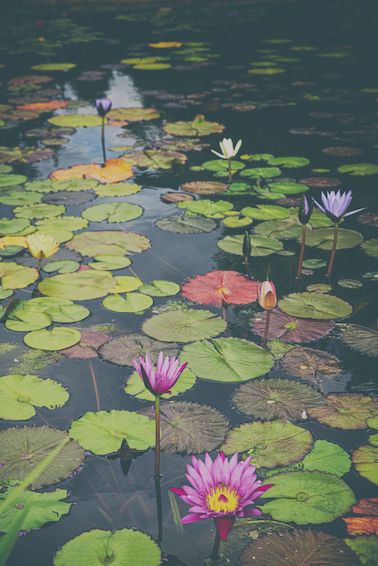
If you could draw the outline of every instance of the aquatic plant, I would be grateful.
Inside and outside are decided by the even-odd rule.
[[[297,279],[300,279],[302,274],[302,265],[304,257],[305,244],[306,240],[307,225],[309,221],[313,211],[314,203],[313,199],[308,197],[304,195],[302,204],[299,209],[298,213],[298,217],[299,221],[302,225],[301,245],[300,252],[298,260],[297,275]]]
[[[242,144],[241,138],[234,146],[233,142],[231,138],[224,138],[219,144],[222,153],[220,153],[212,149],[211,148],[211,152],[217,156],[228,161],[228,170],[229,180],[231,183],[232,177],[232,158],[236,156],[239,151]]]
[[[258,290],[258,301],[260,305],[266,312],[266,318],[264,334],[263,339],[263,343],[265,347],[267,342],[269,332],[270,314],[272,310],[276,307],[277,303],[277,296],[275,287],[274,283],[269,280],[267,280],[259,285]]]
[[[108,99],[105,98],[101,99],[96,99],[96,107],[98,115],[102,118],[101,129],[101,142],[103,157],[103,165],[105,166],[107,160],[106,158],[105,135],[105,118],[108,113],[112,107],[112,101]]]

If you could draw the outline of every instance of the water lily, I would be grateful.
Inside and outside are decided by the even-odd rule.
[[[221,153],[220,153],[212,149],[211,148],[211,152],[222,159],[226,159],[228,162],[228,167],[229,181],[233,180],[232,179],[232,158],[236,156],[239,151],[242,144],[242,140],[237,141],[235,147],[231,138],[223,138],[222,142],[219,142]]]
[[[174,357],[170,358],[167,355],[165,358],[163,352],[159,352],[156,368],[153,364],[149,355],[141,356],[137,359],[133,359],[132,363],[139,376],[142,380],[147,390],[155,396],[155,479],[160,477],[160,395],[171,392],[171,388],[175,385],[181,374],[186,367],[188,363],[180,364],[178,359]]]
[[[42,259],[47,258],[53,255],[57,252],[59,248],[59,244],[52,235],[43,233],[36,232],[30,235],[26,236],[25,240],[27,248],[33,257],[37,259],[37,269],[40,270],[41,263]]]
[[[112,101],[108,99],[104,98],[102,99],[96,99],[96,107],[98,115],[102,118],[101,131],[101,142],[103,157],[103,166],[105,166],[107,160],[106,156],[105,133],[105,117],[112,108]]]
[[[297,271],[297,279],[301,279],[302,269],[302,265],[304,257],[305,243],[306,239],[307,225],[309,221],[313,211],[314,203],[313,199],[304,195],[302,205],[299,207],[298,216],[299,221],[302,225],[302,232],[300,253],[299,255]]]
[[[327,277],[332,274],[336,252],[339,228],[341,222],[345,217],[350,216],[364,210],[364,208],[356,209],[352,211],[348,212],[347,211],[352,201],[352,190],[343,193],[340,191],[330,191],[326,193],[322,192],[321,197],[322,204],[316,201],[314,202],[320,210],[326,214],[329,218],[333,220],[335,224],[334,229],[334,234],[333,243],[327,269]]]
[[[238,462],[238,454],[234,454],[230,459],[226,458],[223,452],[220,452],[213,461],[207,452],[204,461],[192,455],[192,465],[188,464],[186,476],[191,485],[185,485],[179,488],[170,488],[171,491],[177,495],[190,506],[189,513],[181,519],[182,525],[207,519],[214,519],[217,535],[212,558],[216,560],[219,547],[219,540],[226,540],[232,528],[237,517],[258,516],[262,514],[261,510],[254,506],[257,499],[273,485],[271,484],[263,485],[256,477],[255,466],[251,464],[251,456],[243,461]]]
[[[269,331],[270,317],[271,311],[276,307],[277,303],[277,295],[274,283],[269,280],[267,280],[259,285],[258,292],[258,301],[260,305],[266,312],[266,318],[264,334],[263,341],[263,345],[266,346],[268,338]]]

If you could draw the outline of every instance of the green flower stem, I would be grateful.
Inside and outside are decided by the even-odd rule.
[[[107,159],[106,155],[105,138],[105,117],[102,117],[101,130],[101,142],[103,158],[103,166],[107,165],[106,164]]]
[[[328,264],[326,276],[331,276],[332,274],[334,264],[336,253],[338,237],[339,227],[339,223],[336,223],[334,229],[334,235],[332,248]]]
[[[160,436],[161,432],[160,413],[160,396],[156,394],[155,399],[155,469],[154,478],[155,480],[160,478]]]
[[[301,245],[297,269],[297,279],[301,279],[302,271],[302,265],[304,257],[305,247],[306,234],[307,230],[307,225],[305,224],[303,225],[302,226],[302,232]]]
[[[268,310],[266,312],[266,320],[265,324],[263,340],[263,344],[264,348],[266,348],[268,339],[269,331],[270,320],[271,312],[272,311]]]
[[[230,183],[232,180],[232,163],[231,159],[228,159],[228,177]]]

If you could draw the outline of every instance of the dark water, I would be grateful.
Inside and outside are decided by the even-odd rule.
[[[35,27],[28,24],[43,19],[44,27],[36,33],[47,34],[50,19],[63,16],[58,6],[43,8],[7,6],[6,18],[19,30],[19,36],[3,42],[1,75],[4,87],[9,79],[31,73],[30,65],[46,61],[72,61],[78,66],[68,73],[54,73],[54,87],[66,100],[79,100],[78,113],[93,113],[94,99],[105,95],[113,101],[113,107],[155,107],[161,111],[161,120],[131,124],[127,129],[107,127],[107,146],[123,145],[150,146],[163,137],[162,121],[191,120],[197,113],[226,125],[225,136],[243,140],[243,152],[307,157],[312,162],[307,168],[287,170],[283,175],[297,179],[316,176],[335,177],[353,191],[353,208],[364,207],[374,212],[377,175],[358,177],[338,174],[337,167],[347,163],[377,163],[377,93],[363,93],[360,89],[377,87],[376,35],[377,19],[373,3],[331,2],[237,2],[154,5],[83,7],[63,7],[69,19],[103,35],[98,41],[63,45],[44,57],[32,50],[17,53],[20,35],[35,37]],[[72,537],[93,528],[113,530],[130,526],[157,536],[157,522],[152,474],[154,455],[152,450],[134,460],[126,478],[118,461],[88,454],[81,472],[55,486],[69,490],[70,514],[19,539],[8,564],[48,566],[58,548]],[[208,148],[198,152],[188,152],[188,164],[170,171],[140,170],[134,179],[144,190],[124,200],[144,206],[143,217],[109,228],[131,230],[146,235],[152,242],[151,250],[133,256],[132,270],[145,281],[162,278],[182,284],[185,278],[216,269],[244,269],[240,258],[220,251],[215,242],[228,234],[239,232],[219,226],[215,231],[201,235],[172,234],[155,228],[154,220],[175,211],[175,206],[162,203],[159,195],[178,188],[183,181],[211,178],[209,173],[195,173],[188,168],[212,158]],[[212,521],[204,521],[177,531],[171,511],[167,487],[181,484],[189,457],[162,455],[162,484],[164,531],[163,552],[193,566],[199,565],[210,552],[213,536]],[[39,409],[39,415],[26,422],[4,422],[3,427],[47,424],[64,430],[86,411],[96,411],[96,400],[88,361],[64,359],[35,373],[53,378],[69,388],[70,400],[64,407],[51,411]],[[375,260],[357,248],[337,253],[333,292],[355,306],[352,322],[374,328],[375,281],[361,277],[377,268]],[[122,58],[150,54],[147,43],[168,40],[209,42],[209,51],[216,56],[205,63],[176,61],[172,69],[164,71],[140,71],[118,64]],[[45,178],[55,169],[79,163],[102,162],[98,128],[82,128],[70,135],[68,143],[55,151],[54,157],[31,165],[14,164],[14,171],[26,174],[29,179]],[[310,345],[334,354],[342,361],[343,373],[327,387],[327,391],[344,391],[368,394],[376,392],[374,360],[349,350],[336,334]],[[122,392],[130,370],[95,359],[91,361],[97,379],[101,409],[138,410],[149,405]],[[198,380],[195,386],[178,399],[209,404],[226,414],[232,426],[248,420],[233,408],[230,399],[235,385]],[[296,290],[295,273],[296,257],[251,258],[252,276],[261,280],[269,269],[280,296]],[[103,323],[116,325],[116,334],[140,330],[143,320],[152,314],[148,311],[142,316],[106,312],[98,300],[85,302],[92,315],[80,327]],[[350,452],[366,442],[367,431],[342,431],[309,420],[300,425],[310,429],[315,439],[328,439]],[[265,57],[261,50],[272,50],[278,56],[299,58],[299,62],[277,64],[287,72],[271,77],[248,74],[249,64]],[[26,135],[29,129],[43,127],[49,115],[44,115],[10,129],[0,129],[0,145],[32,144]],[[352,470],[344,478],[358,499],[374,496],[374,485]],[[237,309],[230,309],[230,335],[258,341]],[[321,152],[329,146],[357,147],[363,153],[355,157],[335,157]],[[346,227],[362,232],[366,240],[377,236],[374,228],[350,218]],[[346,529],[340,519],[318,528],[344,539]],[[78,81],[82,72],[104,70],[104,79],[95,81]],[[341,288],[335,281],[347,278],[362,280],[364,285],[357,289]],[[307,276],[302,286],[325,282],[323,269]],[[22,334],[1,329],[2,342],[22,342]],[[252,197],[234,198],[236,208],[261,202]],[[228,556],[231,564],[236,564],[239,549],[233,538]],[[295,135],[288,130],[313,127],[319,133],[311,135]],[[80,206],[67,206],[67,215],[77,215],[94,202]],[[319,57],[321,51],[347,53],[343,58]],[[315,46],[316,51],[291,51],[291,46]],[[1,103],[14,104],[8,90],[4,88]],[[12,217],[12,207],[1,206],[1,216]],[[295,240],[287,240],[284,249],[299,250]],[[90,230],[109,229],[105,223],[91,223]],[[218,135],[203,139],[215,149]],[[325,252],[308,251],[308,257],[326,257]],[[289,43],[269,43],[270,38],[289,39]],[[255,105],[255,110],[239,111],[242,104]],[[29,298],[29,290],[16,292],[20,298]],[[155,299],[155,307],[165,304],[166,299]],[[330,169],[325,173],[312,173],[315,168]],[[131,21],[117,19],[116,15],[126,15]],[[127,268],[114,275],[131,274]],[[97,198],[95,204],[113,199]],[[276,367],[270,375],[281,375]]]

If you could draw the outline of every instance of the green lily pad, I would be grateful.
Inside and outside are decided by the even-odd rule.
[[[70,436],[75,440],[86,450],[88,450],[98,455],[103,455],[116,452],[120,449],[123,440],[125,439],[131,448],[137,450],[146,450],[154,445],[154,424],[152,420],[145,416],[133,412],[122,410],[114,410],[110,411],[87,412],[81,417],[73,422],[69,431]]]
[[[306,245],[324,250],[331,250],[332,248],[334,237],[334,230],[331,228],[319,228],[307,232],[306,241]],[[359,232],[351,230],[340,229],[338,234],[337,249],[347,249],[355,247],[363,241],[363,236]]]
[[[258,75],[273,76],[281,74],[286,72],[285,69],[278,67],[259,67],[255,68],[249,69],[248,73],[254,75]]]
[[[76,305],[71,301],[67,299],[61,299],[42,297],[38,297],[27,301],[20,301],[11,311],[6,320],[5,326],[10,330],[17,331],[28,331],[41,329],[47,327],[53,322],[68,323],[81,321],[89,316],[90,312],[87,308],[80,305]]]
[[[270,353],[253,343],[243,339],[233,338],[219,338],[217,339],[200,341],[185,346],[180,356],[181,361],[188,362],[191,369],[199,378],[220,382],[237,382],[246,381],[265,374],[270,370],[273,364],[273,359]]]
[[[281,175],[281,170],[277,167],[260,167],[258,168],[251,168],[245,169],[239,174],[243,177],[246,177],[255,179],[260,178],[272,178],[277,177]]]
[[[233,401],[237,409],[241,412],[250,416],[263,420],[270,420],[276,418],[291,420],[301,420],[307,408],[316,407],[324,403],[323,396],[317,390],[310,386],[296,381],[284,379],[271,379],[255,380],[252,382],[241,385],[236,391],[233,397]]]
[[[205,233],[210,232],[216,228],[216,222],[212,219],[199,216],[191,216],[184,214],[176,214],[158,219],[155,224],[159,229],[170,232],[177,233]]]
[[[376,485],[378,485],[378,447],[370,445],[358,447],[353,453],[352,456],[352,460],[355,467],[358,473],[363,477],[367,479]]]
[[[13,262],[0,262],[0,273],[1,285],[3,290],[14,289],[19,289],[27,287],[33,283],[38,279],[38,272],[35,268],[25,267]]]
[[[216,122],[207,121],[204,116],[198,114],[193,121],[181,121],[170,123],[169,121],[162,129],[167,133],[176,136],[181,136],[196,137],[207,136],[211,134],[223,132],[224,126]]]
[[[273,499],[261,507],[264,513],[268,513],[275,520],[294,523],[302,525],[328,523],[345,514],[355,502],[355,497],[350,487],[341,479],[335,476],[321,472],[291,472],[274,476],[274,485],[264,496]]]
[[[69,397],[68,391],[59,383],[51,379],[43,379],[33,375],[22,375],[14,374],[4,376],[0,378],[0,418],[7,420],[26,420],[32,417],[36,414],[34,407],[45,407],[49,409],[53,409],[64,405]]]
[[[1,174],[0,175],[0,188],[13,186],[20,185],[24,184],[27,181],[27,177],[23,175],[19,175],[8,173],[9,174],[3,173]]]
[[[38,231],[50,232],[51,234],[55,236],[56,232],[61,230],[66,231],[72,232],[84,229],[88,226],[88,221],[80,217],[74,216],[66,216],[61,217],[49,218],[43,220],[39,220],[35,223],[38,227]]]
[[[133,183],[113,183],[115,184],[97,185],[94,189],[95,193],[100,197],[121,197],[130,196],[137,193],[141,191],[140,185]]]
[[[308,259],[303,261],[302,266],[307,269],[311,269],[313,270],[320,269],[326,266],[327,262],[326,261],[315,258],[313,259]],[[333,289],[327,285],[327,291],[325,292],[329,292]]]
[[[176,356],[178,352],[178,348],[177,344],[169,344],[150,339],[146,336],[138,334],[128,334],[115,338],[111,340],[101,347],[99,351],[101,357],[105,360],[114,364],[124,366],[132,366],[132,360],[148,353],[154,363],[156,363],[159,352],[163,351],[164,355],[172,356]]]
[[[44,71],[65,71],[70,70],[76,67],[76,64],[72,63],[62,62],[60,63],[47,63],[35,65],[31,67],[33,70]]]
[[[361,288],[364,284],[360,281],[355,279],[341,279],[337,281],[337,283],[340,287],[350,289],[354,289]]]
[[[156,315],[145,321],[142,328],[147,335],[157,340],[165,342],[191,342],[200,339],[204,339],[213,337],[224,331],[226,327],[226,323],[222,318],[207,310],[200,310],[189,309],[185,310],[172,310]]]
[[[175,151],[156,149],[154,150],[146,149],[139,151],[126,154],[127,161],[132,165],[142,169],[170,170],[174,165],[179,164],[184,165],[187,161],[187,156],[181,152]]]
[[[202,166],[204,170],[209,171],[213,173],[218,177],[229,177],[229,164],[228,160],[220,159],[213,159],[215,160],[210,160],[203,163]],[[235,160],[231,160],[231,172],[235,173],[245,168],[245,164]]]
[[[375,330],[370,328],[357,325],[348,325],[343,334],[343,339],[352,349],[365,354],[371,357],[378,357],[378,332]]]
[[[55,126],[62,127],[75,128],[79,128],[96,127],[101,126],[102,122],[102,117],[95,115],[68,114],[67,114],[59,114],[61,115],[54,116],[48,119],[49,123]]]
[[[25,344],[31,348],[42,350],[60,350],[68,348],[79,342],[81,336],[79,331],[73,328],[56,327],[49,330],[38,330],[30,332],[24,336],[23,341],[24,339]]]
[[[316,419],[323,424],[336,428],[340,428],[346,430],[358,430],[368,428],[367,420],[378,416],[378,400],[366,395],[354,394],[331,394],[326,399],[326,404],[321,407],[316,407],[309,410],[309,416]]]
[[[156,279],[149,284],[145,284],[139,288],[139,292],[148,295],[152,297],[164,297],[173,296],[179,293],[180,289],[180,285],[170,281]]]
[[[350,471],[351,463],[351,458],[347,452],[337,444],[324,440],[317,440],[311,452],[307,455],[305,457],[302,463],[303,470],[308,471],[321,471],[341,477]]]
[[[245,207],[240,211],[243,215],[253,219],[260,220],[271,220],[284,219],[290,216],[290,210],[286,208],[274,205],[258,205],[255,207]]]
[[[301,318],[311,318],[319,320],[328,320],[348,317],[352,312],[352,306],[341,299],[327,294],[305,292],[303,293],[293,293],[280,300],[278,304],[280,309],[287,314]]]
[[[142,380],[135,370],[128,379],[124,389],[125,393],[133,396],[140,400],[153,401],[155,399],[154,395],[147,390]],[[197,380],[196,377],[189,368],[185,368],[177,382],[171,389],[171,393],[162,394],[162,398],[167,399],[181,394],[192,388],[195,384]]]
[[[378,239],[372,239],[364,241],[361,245],[361,247],[366,254],[372,257],[377,258],[378,256]]]
[[[341,173],[348,173],[354,176],[364,176],[369,175],[378,174],[378,165],[369,163],[351,163],[353,164],[348,164],[338,167],[338,171]]]
[[[65,213],[65,207],[62,205],[57,205],[41,203],[37,203],[29,206],[16,207],[13,212],[16,216],[20,218],[31,219],[41,219],[54,217],[59,216]]]
[[[251,256],[256,257],[267,256],[279,251],[283,250],[283,244],[279,240],[262,236],[254,236],[250,236],[251,250]],[[244,235],[240,234],[238,235],[227,236],[216,243],[218,247],[225,252],[242,256],[243,254],[243,245]]]
[[[158,546],[147,534],[131,529],[123,529],[115,531],[107,531],[96,529],[84,532],[65,543],[58,551],[54,558],[53,562],[54,566],[66,566],[69,564],[80,564],[82,566],[91,566],[107,564],[111,562],[115,566],[123,566],[126,564],[129,566],[158,566],[161,562],[161,553]]]
[[[223,218],[226,212],[232,210],[233,206],[231,202],[220,200],[216,201],[212,201],[208,199],[201,200],[184,201],[177,203],[177,207],[188,211],[195,214],[199,214],[208,218]]]
[[[31,491],[22,491],[18,496],[12,505],[7,508],[2,514],[0,518],[0,530],[4,533],[11,531],[19,517],[21,509],[28,508],[18,528],[23,531],[29,531],[40,528],[47,523],[57,522],[65,515],[69,513],[72,504],[62,501],[68,497],[68,492],[63,489],[58,489],[47,493],[38,493]],[[0,501],[12,492],[11,487],[0,494]]]
[[[107,297],[102,301],[102,305],[107,309],[114,312],[141,314],[153,305],[153,300],[150,296],[137,292],[130,292],[122,296],[118,294],[111,295]]]
[[[115,283],[114,287],[111,288],[109,292],[115,294],[124,293],[128,293],[134,291],[138,289],[142,286],[143,282],[139,277],[133,276],[115,276],[114,279]]]
[[[44,279],[38,286],[39,291],[44,295],[57,298],[77,300],[89,300],[106,296],[109,292],[111,288],[115,286],[115,280],[109,272],[103,272],[95,270],[86,270],[73,273],[63,274]]]
[[[302,157],[283,157],[274,157],[268,160],[268,165],[275,166],[287,168],[299,168],[304,167],[310,164],[310,160],[306,158]]]
[[[48,263],[43,267],[43,271],[47,273],[58,273],[56,274],[71,273],[77,271],[80,267],[80,263],[74,260],[55,260],[57,261],[52,261]]]
[[[25,189],[35,192],[45,193],[63,191],[74,192],[94,189],[97,188],[98,183],[93,179],[76,179],[59,180],[51,179],[39,179],[26,183]]]
[[[15,189],[11,189],[8,191],[2,191],[0,195],[0,203],[11,206],[23,206],[28,205],[35,204],[41,201],[42,195],[38,193],[34,192],[19,192],[19,188]]]
[[[268,187],[271,192],[275,193],[279,193],[285,195],[291,195],[300,194],[308,191],[310,189],[307,185],[300,183],[285,181],[278,181],[271,183],[269,183]]]
[[[92,206],[84,210],[81,214],[84,218],[92,222],[101,222],[106,221],[110,223],[127,222],[135,219],[141,216],[143,212],[143,208],[135,204],[124,202],[114,202],[112,203],[106,203]]]
[[[376,566],[376,558],[378,554],[378,537],[373,535],[368,536],[354,536],[353,538],[349,538],[345,539],[345,543],[354,551],[360,560],[362,566]]]
[[[101,255],[126,255],[130,253],[139,253],[146,250],[150,247],[150,242],[147,237],[136,233],[124,231],[94,231],[90,232],[85,232],[77,235],[65,246],[69,249],[77,251],[85,256],[94,257]]]
[[[141,108],[139,107],[135,108],[131,107],[129,108],[119,108],[113,109],[108,113],[108,118],[112,120],[125,120],[129,122],[133,122],[148,121],[160,118],[160,113],[157,109],[153,108]]]
[[[225,454],[242,453],[247,456],[253,456],[253,462],[257,467],[272,468],[279,466],[285,466],[296,462],[302,459],[305,454],[312,448],[313,442],[312,436],[310,432],[290,422],[278,420],[267,422],[258,422],[243,424],[236,428],[231,429],[222,448]]]
[[[0,218],[0,235],[24,235],[30,233],[30,225],[29,221],[25,219],[21,218]]]
[[[88,266],[95,270],[106,271],[108,270],[111,271],[125,268],[131,265],[131,260],[127,257],[116,255],[99,255],[94,257],[94,261],[89,263]]]
[[[21,481],[55,448],[67,437],[66,432],[44,426],[25,427],[9,428],[0,432],[0,449],[2,465],[0,469],[0,480],[3,484],[9,481]],[[84,452],[75,441],[69,441],[54,459],[34,481],[31,486],[32,489],[37,489],[43,486],[50,485],[68,477],[81,466],[84,460]]]

